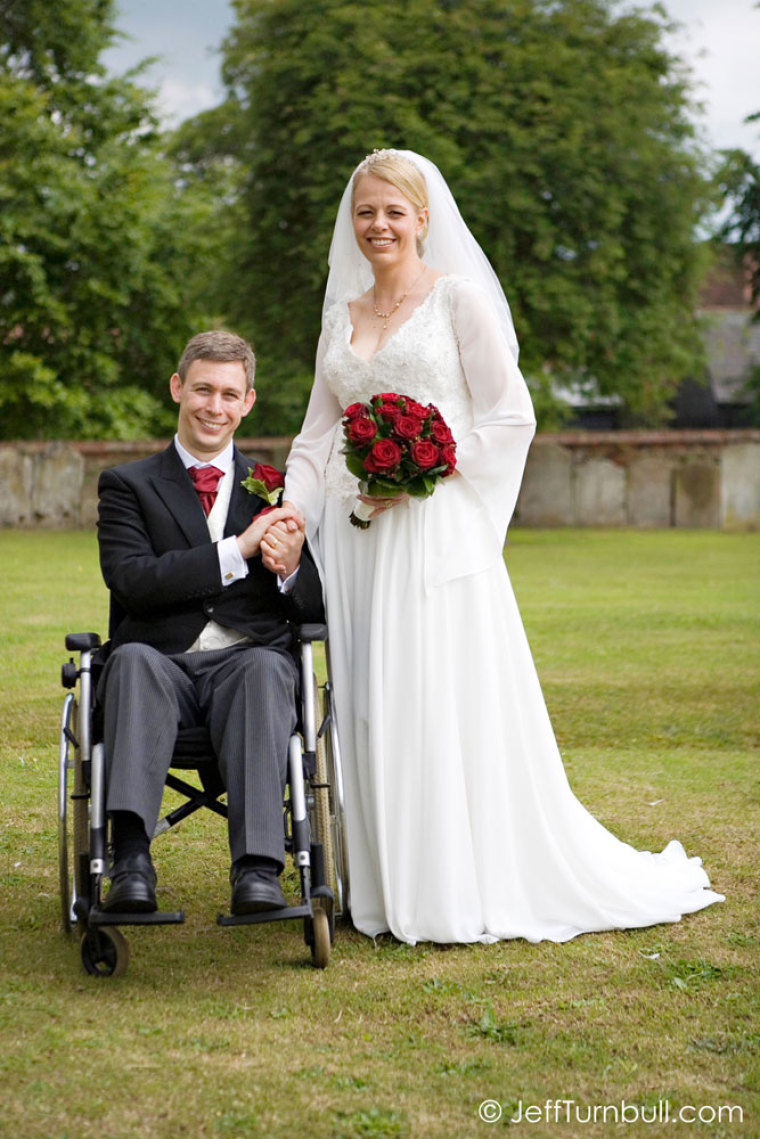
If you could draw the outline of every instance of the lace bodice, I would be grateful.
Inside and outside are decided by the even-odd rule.
[[[355,401],[365,402],[379,392],[394,392],[409,396],[424,404],[432,403],[437,406],[458,441],[472,426],[472,403],[460,360],[457,341],[451,315],[451,292],[457,285],[457,278],[445,276],[439,278],[427,296],[395,334],[368,361],[359,357],[351,347],[352,324],[347,303],[336,304],[324,321],[327,341],[323,366],[325,383],[343,409]],[[356,495],[357,481],[347,470],[340,449],[343,435],[339,432],[336,436],[328,465],[326,487],[329,493],[347,497]]]
[[[312,548],[319,550],[320,528],[332,502],[344,518],[359,486],[345,465],[341,417],[346,406],[381,392],[393,391],[439,407],[457,442],[457,474],[441,483],[429,498],[406,504],[425,530],[426,583],[432,587],[500,560],[507,527],[513,511],[535,422],[528,389],[486,295],[468,279],[445,274],[402,326],[368,362],[352,350],[350,314],[346,303],[337,304],[326,314],[317,354],[315,379],[303,427],[293,444],[287,465],[285,497],[303,511]]]

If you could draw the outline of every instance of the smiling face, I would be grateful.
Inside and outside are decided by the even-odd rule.
[[[427,219],[427,209],[418,208],[393,184],[372,174],[364,174],[357,181],[354,190],[352,217],[355,236],[360,249],[374,267],[384,265],[394,265],[418,259],[417,240],[424,232]]]
[[[173,400],[179,405],[178,424],[178,440],[196,458],[207,461],[223,451],[234,435],[241,421],[250,411],[255,401],[255,391],[246,389],[246,372],[242,361],[217,361],[206,359],[196,359],[188,367],[184,382],[176,372],[171,378],[170,387]]]

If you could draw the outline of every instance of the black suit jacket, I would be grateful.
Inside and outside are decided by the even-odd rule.
[[[292,640],[289,624],[324,621],[319,575],[305,546],[293,593],[284,596],[279,590],[276,576],[263,566],[260,555],[248,561],[249,576],[227,587],[222,587],[217,550],[209,535],[206,517],[191,479],[172,443],[164,452],[105,471],[100,475],[98,529],[101,569],[112,599],[109,632],[112,648],[127,642],[144,642],[168,654],[186,652],[210,619],[247,635],[256,643],[288,648]],[[254,462],[235,449],[233,486],[224,537],[242,533],[266,503],[240,486]]]

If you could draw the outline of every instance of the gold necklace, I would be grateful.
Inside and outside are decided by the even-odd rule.
[[[374,286],[373,289],[373,309],[376,317],[383,320],[383,330],[387,330],[389,320],[392,317],[408,295],[408,291],[404,293],[391,309],[387,312],[380,312],[376,306],[374,298]]]
[[[375,301],[375,286],[373,283],[373,309],[376,317],[384,321],[383,326],[383,330],[387,330],[389,321],[421,279],[426,271],[427,266],[424,266],[422,271],[412,284],[393,306],[388,312],[381,312],[377,307]]]

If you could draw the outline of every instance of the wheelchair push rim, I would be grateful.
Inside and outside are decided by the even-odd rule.
[[[66,696],[62,715],[58,779],[58,852],[61,919],[64,932],[69,933],[78,924],[77,901],[86,889],[81,870],[82,861],[87,855],[88,823],[88,807],[78,737],[79,706],[75,696],[71,692]]]
[[[344,814],[342,767],[331,685],[328,680],[318,691],[318,715],[316,788],[314,792],[315,824],[318,839],[324,846],[327,884],[331,887],[335,898],[334,911],[336,917],[348,918],[350,911],[350,892]]]

